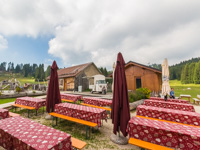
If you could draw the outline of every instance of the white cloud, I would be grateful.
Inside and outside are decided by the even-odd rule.
[[[0,36],[0,51],[7,48],[8,43],[6,39],[1,35]]]
[[[161,63],[166,56],[170,64],[176,63],[182,60],[188,59],[192,57],[198,57],[200,54],[200,46],[198,41],[200,37],[200,8],[200,0],[187,1],[189,0],[161,0],[152,0],[148,1],[144,0],[117,0],[103,0],[99,1],[87,0],[69,0],[65,1],[57,0],[47,1],[49,0],[37,1],[18,0],[18,1],[11,0],[9,1],[0,1],[0,33],[5,36],[20,35],[24,35],[37,38],[38,36],[51,34],[55,36],[49,42],[49,48],[48,53],[53,56],[61,58],[64,66],[69,66],[73,64],[79,64],[93,61],[99,66],[111,68],[113,63],[116,59],[117,53],[121,50],[126,62],[130,60],[145,64],[149,63]]]

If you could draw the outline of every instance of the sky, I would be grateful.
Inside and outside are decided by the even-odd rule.
[[[122,53],[126,62],[133,61],[147,65],[155,63],[161,64],[166,57],[170,66],[183,61],[200,56],[200,1],[198,0],[135,0],[74,0],[37,0],[33,1],[29,0],[0,0],[0,62],[4,61],[18,63],[44,63],[45,67],[52,64],[53,60],[56,60],[60,68],[91,62],[93,62],[99,67],[105,67],[108,69],[112,69],[113,62],[116,61],[118,52]]]

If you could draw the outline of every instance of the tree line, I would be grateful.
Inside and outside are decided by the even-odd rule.
[[[181,74],[181,83],[187,84],[191,83],[200,84],[200,61],[199,61],[195,63],[194,62],[192,63],[187,63],[183,68]]]
[[[13,62],[6,63],[8,62],[3,62],[1,63],[0,64],[0,72],[1,72],[18,73],[22,75],[24,77],[34,77],[36,81],[37,80],[41,80],[40,81],[44,80],[50,75],[51,67],[52,66],[48,66],[45,72],[44,69],[44,64],[39,64],[39,65],[34,63],[34,64],[30,65],[32,64],[17,64],[15,67]]]
[[[170,66],[169,67],[169,72],[170,80],[179,80],[183,83],[186,84],[191,83],[200,84],[200,57],[196,57],[198,58],[193,58],[185,61],[181,61],[180,63]],[[152,64],[148,66],[161,70],[162,70],[161,64]]]

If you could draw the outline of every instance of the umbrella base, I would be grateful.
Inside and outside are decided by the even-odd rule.
[[[112,134],[110,138],[111,141],[117,144],[122,145],[127,145],[128,143],[128,139],[126,137],[113,134]]]
[[[52,120],[53,118],[54,117],[48,114],[45,116],[46,121],[47,120]]]

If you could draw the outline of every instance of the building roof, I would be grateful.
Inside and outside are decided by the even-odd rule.
[[[93,64],[95,67],[96,67],[93,62],[91,62],[89,63],[83,64],[70,67],[61,69],[57,71],[58,73],[58,78],[59,78],[74,77],[79,74],[79,73],[85,69],[89,66]],[[49,77],[46,78],[49,79],[50,79],[50,75]]]
[[[125,64],[125,68],[126,68],[131,65],[133,65],[146,69],[150,70],[154,72],[156,72],[162,74],[162,71],[158,69],[148,66],[138,63],[131,61],[129,61],[129,62]],[[111,74],[110,72],[109,77],[112,77],[112,73]]]
[[[156,72],[162,74],[162,71],[158,69],[148,66],[138,63],[132,61],[128,61],[130,62],[126,63],[125,67],[127,67],[131,65],[133,65],[146,69],[150,70],[154,72]]]

